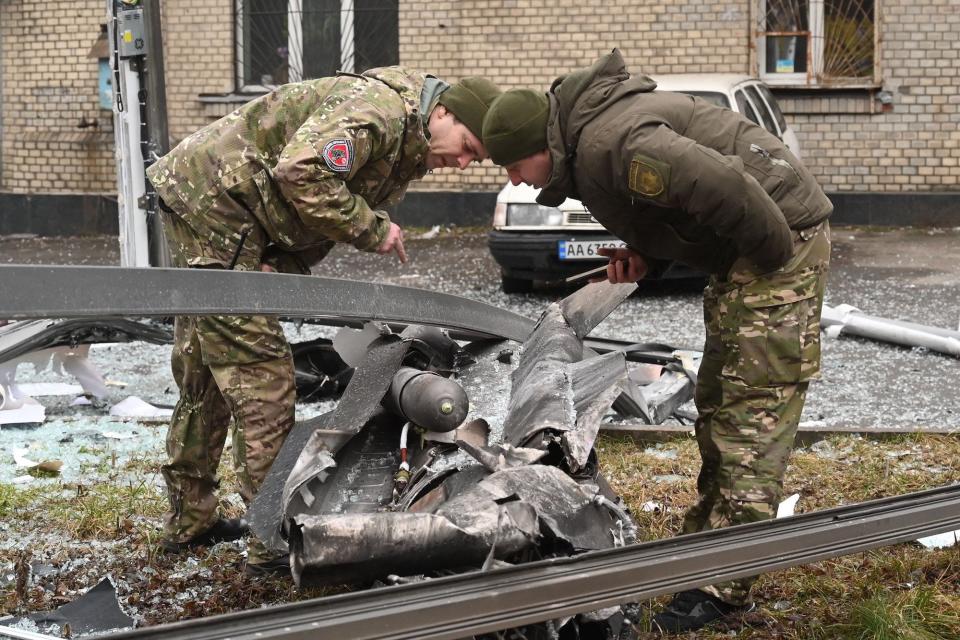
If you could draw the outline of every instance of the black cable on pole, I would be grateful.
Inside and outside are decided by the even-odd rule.
[[[120,66],[121,62],[119,55],[119,35],[118,30],[119,26],[118,13],[118,6],[116,0],[112,3],[111,20],[113,27],[113,47],[112,58],[114,66],[114,90],[116,98],[117,108],[119,112],[124,112],[124,107],[121,84]]]

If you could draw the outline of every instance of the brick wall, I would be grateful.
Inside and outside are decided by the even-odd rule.
[[[506,88],[525,86],[545,89],[555,76],[587,64],[615,46],[622,50],[632,71],[653,72],[752,72],[750,0],[675,1],[621,0],[589,5],[577,0],[400,0],[400,62],[452,81],[467,75],[486,75]],[[960,169],[960,81],[957,74],[960,45],[960,4],[955,0],[879,0],[883,8],[881,57],[883,89],[893,92],[893,111],[880,112],[873,92],[819,93],[778,92],[802,143],[806,160],[828,191],[921,191],[956,190]],[[0,0],[0,59],[2,63],[2,163],[0,190],[22,193],[114,192],[111,115],[97,106],[97,61],[86,57],[104,19],[104,0],[79,0],[54,6],[40,0]],[[170,137],[175,142],[234,106],[201,103],[200,94],[234,91],[233,0],[163,0],[167,93]],[[495,190],[506,181],[500,168],[480,165],[464,173],[441,170],[414,187],[421,190]],[[79,129],[81,119],[98,121],[99,128]]]
[[[86,57],[98,36],[105,14],[104,2],[94,1],[62,3],[55,5],[39,0],[6,0],[0,4],[0,50],[2,86],[2,172],[0,176],[0,190],[16,193],[114,192],[116,188],[113,157],[113,136],[110,111],[100,109],[98,95],[98,60]],[[78,127],[82,122],[97,123],[96,127]]]
[[[449,81],[471,75],[485,75],[504,88],[528,87],[546,90],[554,78],[573,69],[593,62],[597,57],[619,46],[632,70],[648,73],[711,72],[745,72],[750,62],[747,42],[748,8],[746,2],[725,2],[626,0],[590,4],[575,0],[400,0],[400,63],[425,70]],[[487,164],[461,173],[449,168],[435,173],[412,189],[438,189],[496,190],[506,182],[502,169]]]
[[[235,90],[233,0],[163,0],[163,16],[165,77],[167,93],[168,127],[172,141],[177,142],[211,121],[212,117],[197,97],[204,93],[226,93]]]
[[[893,95],[892,111],[882,112],[872,92],[854,96],[833,93],[835,104],[818,106],[817,102],[831,99],[823,96],[808,96],[791,100],[788,94],[783,105],[801,140],[805,159],[827,191],[927,192],[956,190],[960,176],[960,79],[958,72],[960,50],[960,4],[955,0],[883,0],[880,26],[882,87]]]
[[[86,0],[55,5],[39,0],[0,1],[0,46],[2,50],[2,168],[0,190],[15,193],[103,193],[116,191],[112,112],[98,108],[98,60],[86,57],[107,17],[104,0]],[[233,28],[231,0],[167,0],[162,2],[167,70],[167,94],[170,136],[175,142],[211,120],[197,96],[201,93],[215,93],[233,90]],[[98,123],[97,127],[78,128],[82,120]]]

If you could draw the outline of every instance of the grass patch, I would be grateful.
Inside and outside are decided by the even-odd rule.
[[[8,523],[33,531],[44,531],[71,538],[88,539],[110,539],[129,532],[133,527],[133,522],[144,519],[159,520],[167,505],[165,493],[151,482],[140,480],[124,482],[102,482],[90,486],[59,483],[38,487],[22,488],[0,483],[0,516]]]
[[[922,587],[903,593],[880,592],[856,604],[852,609],[849,622],[832,626],[827,631],[834,633],[835,637],[853,640],[942,640],[957,638],[960,627],[960,599],[943,594],[933,587]]]
[[[901,544],[772,573],[760,577],[753,591],[760,606],[755,612],[728,620],[696,634],[697,638],[711,639],[730,638],[806,640],[814,639],[913,640],[960,638],[960,548],[931,551],[914,544]],[[784,496],[799,492],[798,514],[960,482],[960,439],[951,436],[911,435],[877,442],[853,436],[837,436],[794,452],[786,475]],[[661,444],[639,445],[628,439],[601,437],[597,444],[602,470],[634,515],[642,541],[669,537],[680,533],[684,511],[697,500],[695,482],[701,465],[695,439],[685,436]],[[649,614],[639,625],[641,633],[649,631]],[[668,598],[659,598],[650,605],[654,612]]]
[[[40,486],[0,485],[0,514],[10,536],[24,535],[24,544],[0,552],[0,567],[8,571],[21,559],[59,567],[61,572],[34,579],[26,593],[17,595],[13,584],[0,588],[0,604],[7,613],[19,608],[35,611],[54,609],[108,573],[123,578],[120,602],[152,624],[298,601],[327,594],[330,590],[298,589],[285,579],[257,579],[245,577],[243,546],[227,544],[175,556],[156,554],[156,541],[167,504],[163,486],[156,481],[163,458],[155,456],[120,463],[103,459],[104,474],[82,486],[47,480]],[[960,549],[930,551],[913,544],[903,544],[762,575],[754,590],[760,608],[748,614],[726,620],[694,636],[708,640],[730,638],[799,640],[960,638]],[[785,482],[785,495],[801,493],[798,512],[811,511],[960,481],[960,439],[946,436],[913,436],[878,442],[842,436],[794,452]],[[668,538],[680,532],[684,510],[696,500],[695,480],[701,464],[695,440],[685,437],[657,445],[638,445],[628,440],[602,437],[597,445],[604,473],[637,518],[642,540]],[[236,481],[227,446],[220,469],[222,499],[235,491]],[[238,500],[221,500],[228,517],[243,514]],[[648,616],[667,598],[641,604]],[[639,626],[642,639],[650,629],[643,620]],[[643,507],[656,502],[655,510]]]
[[[133,530],[133,523],[140,518],[159,519],[168,505],[165,494],[158,488],[142,480],[128,482],[124,484],[100,484],[90,487],[78,486],[75,498],[56,501],[49,506],[51,518],[66,525],[65,530],[75,537],[102,539],[124,534]]]
[[[15,485],[7,483],[0,483],[0,518],[6,520],[11,519],[29,510],[42,496],[44,492],[43,489],[34,487],[28,488],[21,488]]]

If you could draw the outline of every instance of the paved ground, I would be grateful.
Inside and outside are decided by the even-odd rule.
[[[871,426],[960,427],[959,385],[960,363],[957,358],[855,338],[843,337],[824,341],[824,379],[813,384],[803,420],[834,426]],[[850,304],[869,314],[957,330],[960,320],[960,229],[944,230],[915,229],[887,230],[840,228],[834,230],[834,260],[827,296],[828,305]],[[508,295],[500,292],[498,269],[488,253],[483,232],[444,232],[431,239],[408,237],[409,264],[400,265],[394,260],[339,247],[314,271],[319,275],[365,280],[380,280],[399,285],[433,289],[482,300],[534,317],[562,291],[544,291],[527,295]],[[640,341],[656,341],[697,348],[702,340],[699,291],[692,287],[645,291],[629,300],[598,328],[596,334]],[[118,264],[120,254],[113,238],[7,238],[0,238],[0,261],[12,263]],[[153,397],[171,395],[168,389],[153,389]],[[125,348],[117,354],[118,358],[137,357]],[[141,395],[151,398],[151,388],[140,390]],[[157,354],[145,356],[155,363]],[[162,377],[151,386],[165,384]]]

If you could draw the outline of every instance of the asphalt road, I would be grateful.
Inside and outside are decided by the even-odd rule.
[[[957,358],[843,335],[837,339],[824,338],[822,379],[812,384],[803,420],[829,426],[862,427],[874,426],[960,429],[960,362]],[[955,330],[960,322],[960,230],[903,229],[889,230],[835,228],[832,269],[826,299],[828,305],[850,304],[871,315]],[[393,258],[358,252],[349,247],[339,247],[314,270],[317,275],[363,280],[378,280],[398,285],[437,290],[491,303],[533,317],[564,292],[553,290],[527,294],[503,294],[499,286],[499,272],[487,250],[484,232],[446,231],[427,239],[408,232],[409,263],[401,265]],[[639,341],[655,341],[699,349],[703,338],[699,288],[688,286],[646,288],[619,307],[596,331],[596,335]],[[119,251],[113,238],[0,238],[0,261],[11,263],[86,264],[119,264]]]

